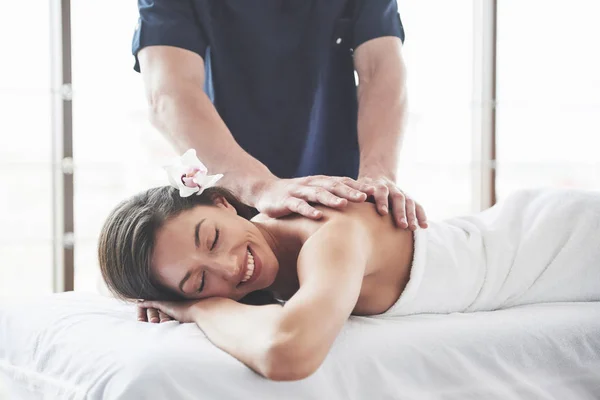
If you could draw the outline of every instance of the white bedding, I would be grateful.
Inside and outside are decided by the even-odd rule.
[[[195,325],[172,322],[158,325],[136,322],[133,307],[109,298],[89,294],[64,293],[31,300],[0,304],[0,374],[8,383],[11,399],[287,399],[369,400],[392,399],[600,399],[600,303],[563,303],[532,305],[491,312],[442,315],[417,315],[398,318],[374,317],[370,318],[354,317],[348,322],[322,367],[312,376],[300,382],[270,382],[260,377],[232,357],[213,346]]]

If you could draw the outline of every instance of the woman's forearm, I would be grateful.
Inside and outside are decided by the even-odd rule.
[[[282,307],[278,305],[253,306],[242,304],[227,298],[208,298],[195,304],[194,317],[195,322],[213,344],[233,356],[264,377],[272,378],[275,365],[273,350],[276,346],[277,336],[276,328],[282,313]]]
[[[239,303],[227,298],[208,298],[197,303],[193,312],[195,322],[213,344],[225,351],[264,377],[273,380],[282,381],[299,380],[307,377],[317,369],[325,357],[333,340],[339,331],[339,326],[330,333],[331,325],[337,325],[334,318],[322,318],[331,315],[327,306],[320,307],[325,311],[317,313],[311,311],[310,300],[305,306],[301,304],[286,308],[279,305],[252,306]]]

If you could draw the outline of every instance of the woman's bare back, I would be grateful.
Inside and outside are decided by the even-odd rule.
[[[340,210],[324,207],[316,207],[323,212],[323,218],[317,221],[295,216],[269,221],[273,228],[271,232],[289,235],[298,235],[303,246],[298,252],[306,246],[310,246],[310,242],[304,245],[310,237],[336,220],[350,218],[361,222],[373,240],[372,246],[373,250],[369,256],[358,300],[353,311],[353,315],[373,315],[383,313],[397,301],[408,281],[413,254],[413,235],[411,231],[399,228],[395,225],[390,215],[382,216],[377,213],[374,203],[349,203],[344,209]],[[288,276],[279,282],[273,289],[286,300],[298,290],[298,284],[296,268],[296,259],[299,254],[290,254],[290,258],[286,260],[280,260],[280,274]],[[259,220],[263,223],[268,222],[259,216]]]

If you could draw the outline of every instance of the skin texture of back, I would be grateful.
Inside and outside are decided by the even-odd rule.
[[[287,236],[297,236],[302,246],[310,246],[308,239],[320,229],[327,225],[335,225],[336,221],[350,219],[361,224],[372,238],[373,250],[370,254],[366,265],[360,295],[353,311],[353,315],[373,315],[383,313],[395,303],[408,281],[413,252],[413,233],[408,230],[398,229],[394,224],[391,215],[382,216],[376,212],[374,204],[367,202],[355,204],[350,203],[343,211],[317,206],[324,216],[321,220],[313,221],[296,216],[280,219],[271,219],[260,215],[254,218],[271,227],[272,232]],[[298,290],[298,281],[292,278],[297,276],[297,257],[291,252],[290,257],[286,259],[287,263],[280,263],[280,274],[284,276],[279,283],[277,280],[272,288],[281,299],[287,299]],[[343,237],[344,231],[332,233]]]

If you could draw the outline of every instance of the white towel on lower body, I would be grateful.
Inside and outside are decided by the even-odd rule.
[[[428,229],[415,231],[415,251],[408,284],[396,303],[384,315],[405,315],[421,313],[443,313],[494,310],[523,304],[565,301],[600,301],[600,192],[546,189],[517,192],[493,207],[473,216],[455,218],[439,223],[432,223]]]

